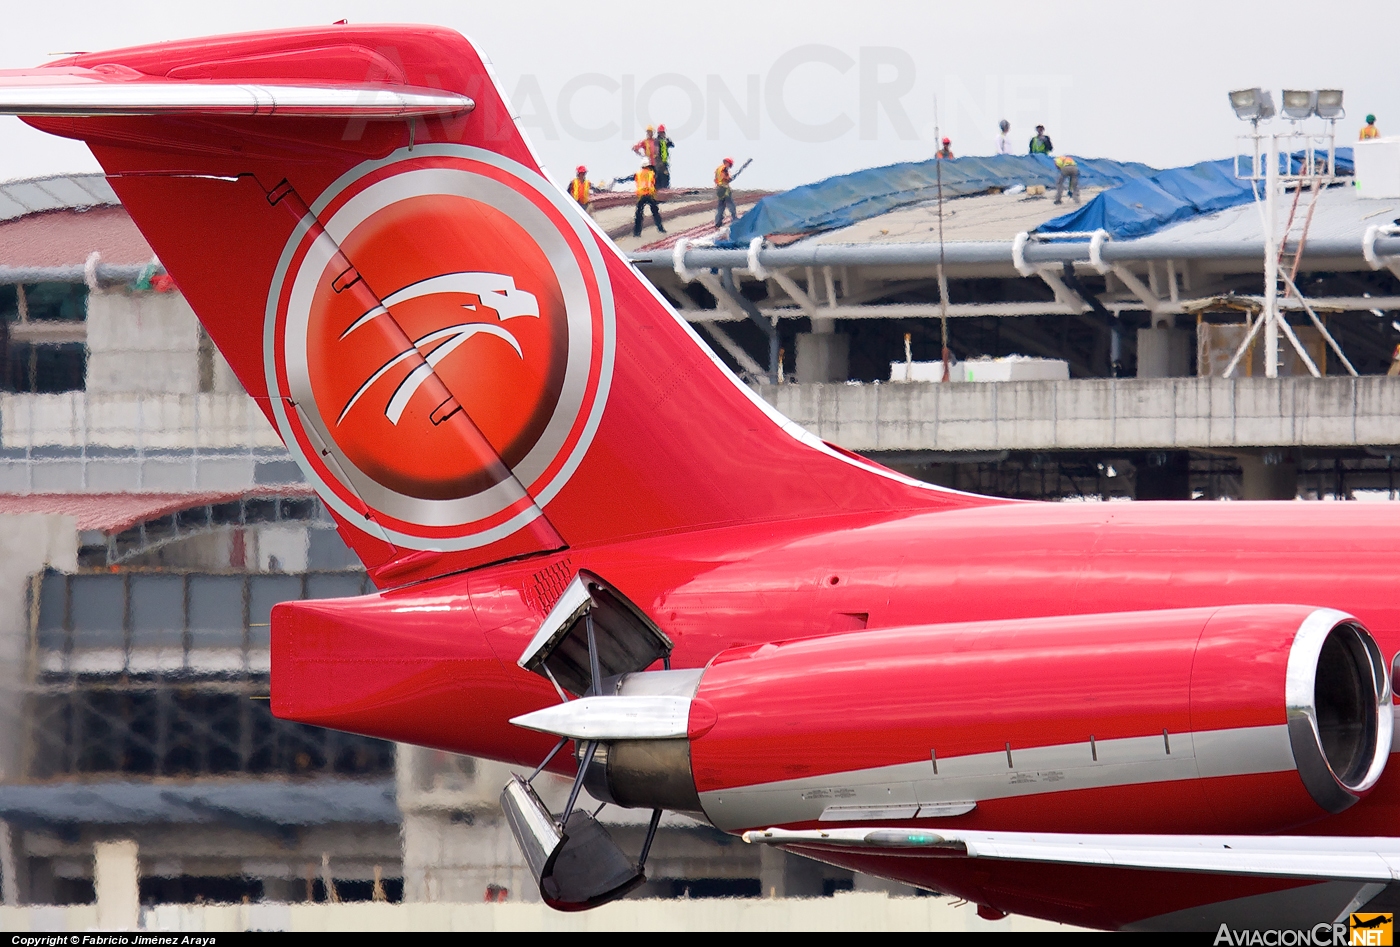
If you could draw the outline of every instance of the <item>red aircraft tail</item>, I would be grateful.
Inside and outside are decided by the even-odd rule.
[[[379,584],[392,584],[540,551],[734,523],[889,509],[945,508],[980,500],[923,486],[823,443],[778,416],[731,375],[579,209],[545,177],[478,51],[457,33],[427,27],[335,27],[178,42],[75,57],[24,73],[0,74],[0,108],[50,132],[87,141],[138,225],[243,383],[263,408]]]

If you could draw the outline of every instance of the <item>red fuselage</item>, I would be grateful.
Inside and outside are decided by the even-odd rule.
[[[273,695],[278,715],[535,766],[553,739],[512,726],[509,718],[559,702],[548,681],[515,665],[563,584],[581,568],[607,576],[674,639],[673,667],[703,667],[721,652],[756,644],[906,626],[1225,605],[1303,604],[1343,609],[1362,620],[1389,659],[1400,646],[1400,621],[1390,560],[1392,507],[1357,504],[1163,502],[1111,504],[1000,503],[984,507],[882,519],[868,516],[758,525],[659,537],[517,561],[356,600],[299,604],[274,619]],[[935,823],[1055,832],[1290,831],[1337,835],[1386,835],[1400,828],[1400,774],[1388,772],[1370,795],[1338,816],[1307,808],[1310,819],[1267,814],[1295,803],[1296,785],[1235,775],[1213,781],[1214,803],[1183,800],[1179,782],[1048,792]],[[1018,910],[1099,925],[1122,924],[1196,903],[1284,887],[1289,883],[1210,876],[1175,876],[1160,905],[1119,897],[1147,881],[1142,872],[1014,865],[985,868],[951,860],[826,854],[850,866]],[[828,716],[830,733],[806,771],[836,773],[928,757],[891,738],[886,749],[851,743],[850,732],[881,733],[892,713],[878,674],[870,693],[853,694]],[[975,716],[979,707],[1013,705],[1019,698],[992,669],[948,712]],[[1108,678],[1101,689],[1084,686],[1081,667],[1061,691],[1087,720],[1104,712],[1107,693],[1132,703]],[[1037,745],[1033,704],[1005,735],[1021,748]],[[713,785],[743,786],[768,780],[773,774],[749,770],[708,775]],[[799,704],[811,689],[800,673],[783,682],[783,693]],[[1006,642],[1007,667],[1026,660],[1025,642]],[[1153,718],[1140,722],[1144,737],[1181,723]],[[1047,710],[1042,744],[1057,743]],[[963,749],[1001,750],[1002,737],[987,735],[988,747]],[[1143,693],[1144,709],[1161,695]]]

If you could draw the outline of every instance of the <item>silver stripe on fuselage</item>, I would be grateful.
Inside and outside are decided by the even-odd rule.
[[[816,821],[834,805],[843,809],[899,807],[909,812],[919,805],[988,800],[1073,790],[1286,771],[1296,769],[1285,724],[1268,726],[1115,739],[1019,749],[1004,750],[956,757],[938,757],[936,774],[931,759],[860,770],[705,792],[699,794],[704,812],[718,828],[729,830]]]

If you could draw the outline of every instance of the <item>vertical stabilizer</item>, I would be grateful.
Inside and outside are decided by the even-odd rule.
[[[536,552],[679,530],[862,511],[943,508],[983,501],[921,485],[824,444],[778,416],[726,370],[576,205],[543,174],[476,48],[454,32],[422,27],[334,27],[178,42],[76,57],[22,73],[0,74],[0,109],[90,145],[128,209],[251,395],[256,398],[380,585],[391,584]]]

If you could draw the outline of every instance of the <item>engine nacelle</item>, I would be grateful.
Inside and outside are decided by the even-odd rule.
[[[604,693],[688,698],[689,722],[668,739],[603,740],[585,779],[594,797],[626,806],[696,810],[723,829],[912,820],[1003,829],[1114,832],[1247,832],[1284,830],[1348,808],[1376,784],[1390,752],[1392,723],[1390,679],[1372,636],[1352,617],[1330,609],[1272,605],[1090,615],[888,629],[739,648],[719,654],[703,671],[643,672],[613,678]]]

